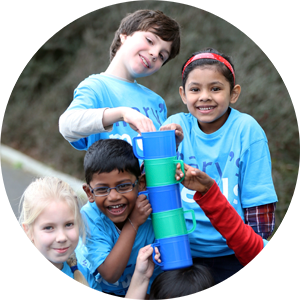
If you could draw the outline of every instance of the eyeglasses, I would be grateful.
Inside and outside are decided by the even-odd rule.
[[[89,186],[92,193],[96,196],[105,196],[109,195],[109,194],[112,189],[115,189],[118,193],[122,194],[127,193],[133,190],[133,189],[136,185],[138,182],[138,180],[136,180],[133,184],[131,183],[123,183],[111,188],[107,187],[101,187],[95,188],[93,189]]]

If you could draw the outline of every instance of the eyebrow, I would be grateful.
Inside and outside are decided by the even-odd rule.
[[[131,184],[131,180],[129,178],[119,181],[117,181],[115,186],[120,185],[118,184],[128,183],[130,182]],[[96,185],[95,183],[95,188],[98,187],[102,187],[100,186],[106,187],[110,186],[106,183],[97,183]]]

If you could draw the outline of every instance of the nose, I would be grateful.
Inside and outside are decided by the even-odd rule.
[[[67,237],[63,229],[59,229],[61,230],[58,230],[56,238],[56,241],[60,243],[63,243],[67,241]]]
[[[111,188],[113,189],[110,189],[109,195],[107,196],[110,201],[112,201],[120,199],[121,195],[115,188]]]
[[[211,96],[209,92],[205,90],[202,90],[202,91],[199,97],[199,101],[205,102],[211,100]]]
[[[156,61],[159,54],[159,50],[155,47],[152,47],[150,50],[150,56],[152,57],[152,61],[156,62],[154,61]]]

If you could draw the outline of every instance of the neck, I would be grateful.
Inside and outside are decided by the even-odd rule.
[[[133,83],[135,80],[135,78],[132,78],[129,74],[126,68],[122,62],[119,62],[117,57],[114,57],[113,59],[104,73],[105,74],[111,76],[112,76],[121,80],[127,81]]]

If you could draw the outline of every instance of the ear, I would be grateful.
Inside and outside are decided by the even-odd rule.
[[[125,34],[120,34],[120,40],[122,45],[125,41],[127,37],[127,35]]]
[[[139,192],[147,190],[146,189],[146,181],[145,174],[142,174],[139,178],[139,189],[138,187]]]
[[[84,191],[86,194],[88,198],[88,200],[91,204],[92,203],[95,201],[94,196],[89,187],[87,184],[83,184],[83,186],[82,186]]]
[[[23,229],[26,234],[31,241],[33,242],[31,231],[29,230],[29,226],[25,224],[22,224]]]
[[[184,104],[187,104],[186,99],[185,93],[182,85],[181,87],[180,85],[179,89],[179,93]]]
[[[231,104],[236,103],[238,99],[241,92],[241,86],[239,85],[235,85],[231,93],[231,97],[230,102]]]

